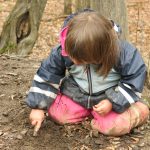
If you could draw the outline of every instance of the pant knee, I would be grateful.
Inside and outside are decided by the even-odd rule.
[[[58,123],[62,125],[66,124],[65,118],[66,117],[60,114],[62,113],[57,113],[56,114],[57,110],[53,111],[53,108],[50,108],[48,111],[49,116],[53,121]]]
[[[103,117],[98,115],[96,112],[93,112],[94,119],[92,120],[91,124],[92,128],[97,130],[102,133],[106,135],[118,136],[126,134],[130,132],[132,128],[136,127],[144,123],[145,123],[149,116],[149,108],[144,104],[140,102],[136,102],[138,103],[133,104],[130,108],[123,113],[122,114],[118,114],[112,111],[108,115]]]
[[[90,114],[90,111],[84,108],[69,98],[63,95],[59,96],[58,96],[56,100],[54,102],[50,107],[48,111],[49,112],[49,116],[56,122],[60,123],[61,124],[72,123],[76,123],[80,122],[86,117]]]
[[[137,102],[134,104],[129,108],[131,124],[132,128],[139,126],[143,124],[148,120],[149,116],[149,110],[148,106],[140,102]]]
[[[102,122],[100,123],[93,119],[91,122],[91,125],[93,129],[97,130],[101,133],[105,135],[116,136],[120,136],[126,134],[130,132],[130,127],[129,123],[126,123],[125,125],[124,119],[119,118],[115,120],[114,121],[112,124],[108,125],[105,127],[103,123],[105,122]]]
[[[140,112],[141,116],[142,119],[143,117],[143,121],[146,121],[148,119],[150,111],[149,110],[148,106],[140,102],[137,102],[136,105],[138,108]]]
[[[131,129],[130,124],[130,119],[127,112],[126,112],[122,114],[118,114],[112,111],[111,113],[106,116],[102,117],[103,116],[98,116],[94,115],[94,119],[91,121],[91,125],[93,129],[97,130],[101,133],[106,134],[104,135],[117,136],[123,135],[129,133]]]

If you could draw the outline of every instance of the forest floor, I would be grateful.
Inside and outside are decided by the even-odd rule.
[[[66,125],[62,126],[55,123],[48,118],[47,118],[39,132],[37,137],[33,137],[33,129],[30,123],[28,118],[30,110],[25,104],[24,101],[28,90],[31,84],[31,81],[35,72],[39,66],[40,61],[32,59],[26,58],[22,59],[6,55],[0,55],[0,60],[1,64],[0,69],[0,149],[5,150],[101,150],[99,149],[106,150],[150,150],[150,120],[144,125],[140,127],[133,130],[131,134],[128,134],[121,137],[115,137],[105,136],[92,131],[90,124],[90,118],[77,125]]]
[[[27,92],[31,84],[32,79],[41,62],[50,52],[50,48],[54,46],[58,41],[58,37],[61,26],[64,19],[64,15],[61,15],[63,10],[63,0],[58,1],[56,0],[48,1],[42,20],[39,33],[39,37],[33,49],[32,53],[29,57],[25,58],[18,58],[17,56],[9,55],[9,53],[4,55],[0,55],[0,122],[0,149],[5,150],[150,150],[150,120],[147,121],[147,123],[140,127],[136,128],[129,134],[119,137],[115,137],[105,136],[99,133],[92,131],[90,124],[90,118],[84,121],[77,125],[59,125],[50,120],[51,119],[47,117],[36,137],[33,136],[33,128],[30,124],[28,117],[31,109],[27,107],[24,102]],[[16,0],[0,0],[1,4],[0,5],[0,32],[3,23],[9,13],[11,9],[14,5]],[[143,98],[150,99],[149,90],[145,87],[143,94]]]
[[[90,118],[80,124],[76,125],[66,125],[62,126],[55,123],[48,118],[47,118],[39,132],[37,137],[33,137],[33,129],[30,123],[28,118],[30,110],[25,104],[24,101],[28,90],[31,84],[31,81],[35,72],[39,66],[40,61],[27,58],[22,59],[6,55],[0,55],[0,63],[1,61],[0,70],[0,149],[5,150],[101,150],[99,149],[106,150],[150,150],[150,120],[144,125],[133,130],[132,133],[125,135],[121,137],[115,137],[105,136],[101,134],[92,131],[90,124]]]

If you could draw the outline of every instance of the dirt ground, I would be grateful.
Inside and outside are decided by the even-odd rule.
[[[140,127],[133,130],[131,134],[125,135],[121,137],[110,137],[102,135],[92,131],[90,125],[90,119],[86,120],[80,124],[76,125],[66,125],[62,126],[55,123],[48,118],[47,118],[39,132],[37,137],[33,137],[33,129],[29,122],[28,116],[31,109],[27,107],[24,102],[27,92],[31,84],[32,78],[40,63],[40,61],[32,59],[26,58],[22,59],[10,56],[4,55],[0,55],[0,63],[1,61],[0,70],[0,149],[5,150],[101,150],[99,149],[106,150],[150,150],[150,120],[144,125]]]
[[[64,18],[62,14],[63,8],[62,6],[63,0],[58,1],[56,0],[50,0],[47,4],[42,20],[39,33],[39,37],[34,47],[33,52],[29,57],[21,59],[14,56],[4,55],[0,55],[0,149],[5,150],[150,150],[150,120],[148,120],[146,124],[140,127],[135,129],[129,134],[125,135],[121,137],[111,137],[105,136],[96,132],[92,131],[90,125],[90,119],[86,120],[80,124],[76,125],[66,125],[62,126],[55,123],[48,118],[45,121],[37,137],[33,137],[33,127],[30,125],[28,117],[30,110],[24,103],[25,98],[31,84],[32,78],[40,64],[41,60],[45,58],[48,54],[50,50],[49,49],[57,43],[58,39],[58,34],[62,23]],[[16,0],[0,0],[0,32],[3,23],[9,13],[11,9],[14,5]],[[143,94],[143,99],[150,99],[150,91],[145,87]]]

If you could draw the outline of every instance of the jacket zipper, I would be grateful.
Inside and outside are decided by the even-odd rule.
[[[91,74],[90,65],[89,64],[86,66],[87,70],[87,76],[89,87],[89,92],[88,101],[87,108],[91,108],[90,107],[91,96],[93,92],[92,87],[92,81]]]

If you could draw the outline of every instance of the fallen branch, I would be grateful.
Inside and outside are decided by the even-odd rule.
[[[16,55],[2,54],[1,53],[0,57],[5,57],[11,59],[17,59],[22,60],[28,57],[28,55],[24,56]]]
[[[41,20],[45,22],[55,21],[59,19],[64,19],[70,15],[62,15],[51,19],[47,19]]]

